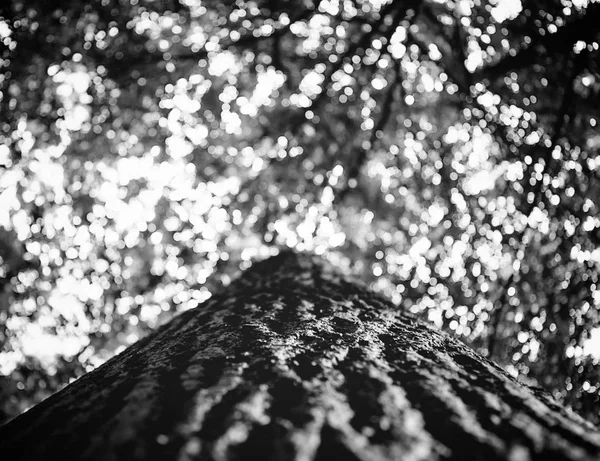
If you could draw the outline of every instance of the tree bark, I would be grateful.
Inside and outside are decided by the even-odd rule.
[[[393,304],[359,285],[340,277],[333,268],[312,256],[286,253],[256,264],[221,294],[183,314],[0,429],[0,452],[5,459],[121,460],[227,460],[242,459],[320,461],[340,459],[351,460],[600,460],[600,434],[592,425],[560,405],[542,391],[520,384],[495,364],[479,356],[461,342],[402,313]]]

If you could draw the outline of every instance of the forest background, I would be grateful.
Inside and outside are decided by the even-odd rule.
[[[600,292],[598,276],[600,261],[600,133],[599,4],[586,1],[457,0],[449,1],[322,0],[244,1],[100,0],[96,1],[16,0],[0,10],[0,420],[13,417],[116,354],[177,313],[197,306],[252,263],[285,247],[317,253],[393,300],[398,306],[455,335],[523,381],[541,386],[594,422],[600,422]]]

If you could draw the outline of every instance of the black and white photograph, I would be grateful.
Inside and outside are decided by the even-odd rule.
[[[0,6],[0,458],[9,461],[596,461],[600,459],[600,1],[585,0],[3,0]]]

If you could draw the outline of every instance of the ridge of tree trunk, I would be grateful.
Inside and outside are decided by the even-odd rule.
[[[0,451],[6,459],[125,460],[241,460],[246,459],[320,461],[335,459],[358,460],[593,460],[600,459],[600,434],[592,425],[559,404],[540,389],[527,387],[456,339],[403,314],[392,303],[365,288],[338,275],[335,269],[315,256],[282,252],[277,256],[255,264],[225,290],[198,307],[184,313],[0,429]]]

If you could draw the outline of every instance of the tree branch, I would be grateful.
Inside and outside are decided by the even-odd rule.
[[[395,81],[391,82],[389,88],[384,97],[384,102],[379,119],[371,131],[367,147],[361,145],[356,155],[355,161],[350,165],[345,183],[342,189],[336,194],[335,203],[341,203],[349,192],[354,188],[353,182],[357,180],[361,170],[368,158],[369,150],[373,148],[378,138],[377,134],[384,129],[388,122],[391,115],[394,101],[394,92],[398,85],[400,79],[401,65],[400,61],[396,61],[394,70],[396,75]]]
[[[578,40],[587,41],[595,38],[598,33],[598,23],[600,23],[600,4],[596,3],[592,3],[587,8],[584,16],[579,19],[573,21],[558,29],[556,33],[552,34],[548,33],[544,35],[536,34],[532,39],[531,43],[525,48],[523,48],[514,55],[508,54],[497,62],[480,69],[474,73],[475,80],[490,79],[504,75],[508,72],[530,66],[539,53],[539,47],[542,46],[550,53],[555,55],[569,51]]]
[[[555,124],[553,129],[551,141],[551,148],[553,149],[561,135],[562,130],[564,126],[569,109],[572,106],[575,89],[574,84],[577,77],[583,71],[588,55],[587,50],[583,50],[571,60],[571,72],[567,74],[564,85],[564,91],[563,96]]]

